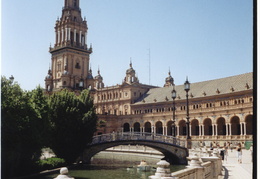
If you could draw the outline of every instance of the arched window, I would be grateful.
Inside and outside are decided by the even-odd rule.
[[[129,123],[125,123],[123,126],[123,132],[130,132],[130,127]]]
[[[146,128],[144,130],[146,131],[144,132],[151,133],[151,123],[150,122],[146,122],[144,126]]]
[[[134,132],[140,132],[140,123],[136,122],[135,124],[134,122]]]

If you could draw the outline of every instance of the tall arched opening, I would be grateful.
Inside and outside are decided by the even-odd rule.
[[[235,116],[231,118],[231,135],[240,135],[241,134],[240,125],[240,120],[238,116]]]
[[[156,122],[156,126],[155,124],[156,130],[156,134],[163,134],[163,125],[161,121]]]
[[[184,120],[180,120],[182,121],[179,121],[178,125],[179,123],[179,135],[186,135],[187,134],[186,131],[186,121]]]
[[[212,135],[212,122],[210,118],[206,118],[203,123],[204,125],[204,135]]]
[[[140,124],[141,123],[138,122],[134,123],[134,132],[140,132]]]
[[[151,123],[150,122],[146,122],[144,125],[144,129],[145,127],[144,132],[151,133]]]
[[[123,131],[126,132],[130,132],[130,127],[129,123],[124,123],[123,127]]]
[[[191,122],[191,135],[198,136],[199,134],[199,121],[197,119],[193,119]]]
[[[221,117],[217,119],[217,131],[218,135],[226,135],[226,123],[224,118],[222,117]]]

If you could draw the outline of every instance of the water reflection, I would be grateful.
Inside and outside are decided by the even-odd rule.
[[[83,165],[79,167],[69,170],[69,175],[77,179],[148,179],[149,176],[154,175],[155,171],[143,172],[131,167],[139,165],[141,160],[145,160],[150,166],[156,167],[156,163],[163,157],[161,156],[155,156],[140,154],[130,154],[120,153],[102,152],[93,157],[92,164],[90,165]],[[186,167],[183,165],[177,165],[173,166],[170,166],[171,172],[179,170]],[[57,172],[54,174],[42,177],[39,179],[50,179],[56,177],[59,173]]]

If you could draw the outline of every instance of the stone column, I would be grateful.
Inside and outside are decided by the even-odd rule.
[[[70,36],[70,32],[71,28],[68,28],[68,38],[69,42],[71,38]]]
[[[199,125],[199,136],[201,136],[201,125]]]
[[[59,30],[58,33],[58,45],[60,42],[60,38],[61,40],[60,35],[61,37],[61,32]]]
[[[229,127],[230,137],[232,135],[232,131],[231,124],[230,122]]]
[[[215,134],[215,124],[212,124],[212,136],[216,135]]]
[[[241,121],[240,126],[240,135],[243,135],[243,123]]]
[[[248,135],[246,133],[246,122],[244,122],[244,135]]]
[[[216,136],[218,136],[218,125],[216,123]]]
[[[204,137],[204,125],[202,125],[202,134]]]
[[[177,132],[176,136],[179,136],[179,126],[176,126],[177,130]]]
[[[88,44],[87,43],[87,32],[85,32],[85,39],[84,43],[86,43],[84,45]]]
[[[65,28],[65,43],[68,39],[68,28]]]
[[[76,42],[76,31],[78,30],[74,29],[74,42]]]
[[[228,124],[226,124],[226,136],[230,135],[229,134],[229,129],[228,131],[229,127],[228,129]]]
[[[81,43],[82,39],[81,35],[82,37],[82,31],[80,31],[79,40],[80,45]]]
[[[61,42],[65,41],[64,40],[64,29],[62,29],[62,35]]]

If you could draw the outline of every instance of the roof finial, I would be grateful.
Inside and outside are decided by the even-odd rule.
[[[100,75],[100,69],[98,65],[98,75]]]
[[[130,66],[132,69],[132,58],[130,56]]]
[[[170,66],[169,68],[169,72],[168,73],[170,77],[171,75]]]

